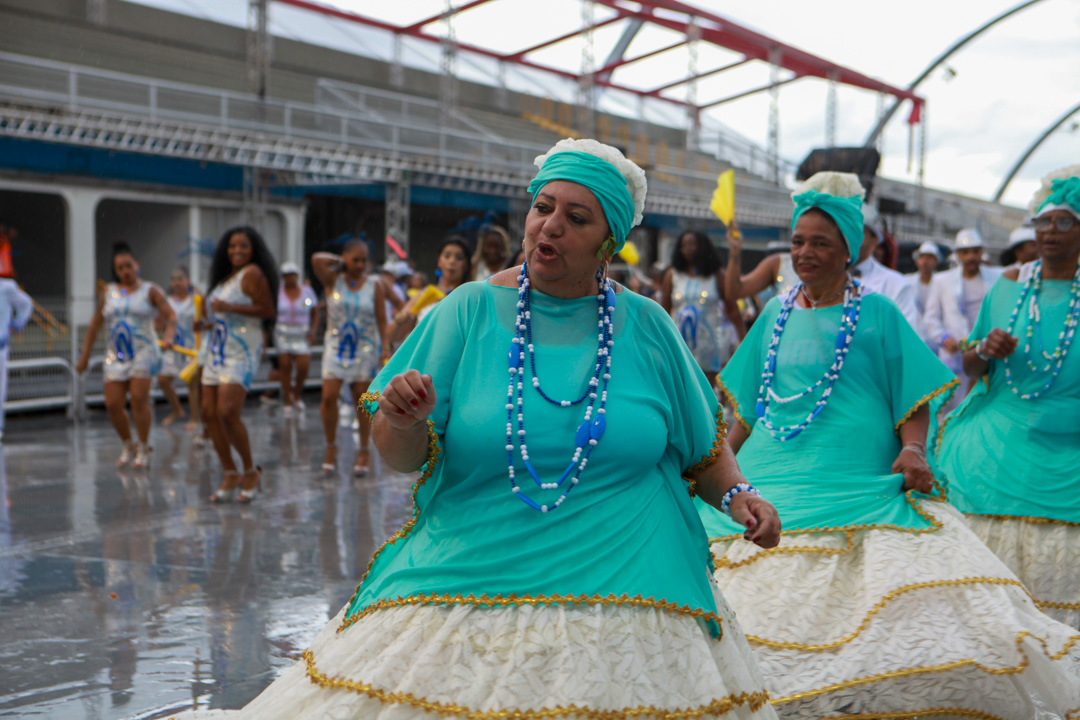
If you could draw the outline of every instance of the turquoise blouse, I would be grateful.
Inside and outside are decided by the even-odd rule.
[[[949,500],[964,513],[1021,516],[1080,522],[1080,347],[1074,342],[1052,387],[1035,400],[1023,400],[1006,385],[1004,361],[992,359],[988,375],[981,378],[962,403],[942,423],[938,436],[936,459],[949,484]],[[1071,280],[1043,280],[1038,300],[1041,332],[1031,339],[1031,358],[1037,369],[1030,370],[1024,349],[1028,318],[1027,307],[1021,310],[1014,333],[1021,341],[1009,364],[1014,384],[1022,394],[1039,390],[1050,378],[1041,350],[1051,353],[1059,344],[1070,296]],[[1001,277],[985,297],[969,341],[979,343],[994,327],[1005,329],[1024,285]]]
[[[756,416],[755,410],[765,358],[783,298],[771,300],[721,375],[724,390],[732,402],[739,422],[751,432],[736,457],[744,474],[778,510],[785,533],[823,531],[871,526],[890,526],[912,530],[929,530],[933,524],[911,494],[902,492],[903,476],[890,470],[902,446],[896,431],[918,408],[956,385],[955,377],[924,344],[891,300],[873,292],[863,297],[856,332],[840,376],[824,411],[799,435],[783,442],[773,437]],[[815,310],[793,309],[779,345],[774,389],[782,397],[794,395],[820,379],[832,361],[843,306],[837,305]],[[770,417],[775,425],[802,422],[821,395],[822,388],[789,404],[770,403]],[[698,507],[710,538],[729,537],[743,532],[740,525],[700,501]]]
[[[437,305],[373,381],[370,392],[376,393],[395,375],[411,368],[431,374],[438,398],[429,426],[433,433],[427,469],[414,489],[415,517],[376,554],[348,609],[345,626],[371,611],[394,605],[464,603],[483,606],[566,603],[604,603],[658,607],[704,619],[716,637],[720,626],[709,581],[711,563],[707,539],[682,474],[723,447],[715,396],[669,317],[657,303],[625,290],[619,294],[614,316],[615,343],[607,409],[607,428],[573,491],[560,507],[545,514],[535,511],[513,495],[507,473],[506,445],[508,358],[516,315],[517,289],[468,282]],[[546,393],[555,398],[575,398],[583,392],[596,360],[597,298],[557,299],[532,290],[531,308],[537,372]],[[571,459],[585,406],[556,407],[542,399],[525,377],[525,414],[529,458],[545,482],[556,480]],[[562,491],[538,489],[523,468],[515,441],[515,468],[519,485],[539,503],[552,504]],[[377,404],[369,396],[366,409],[374,413]]]

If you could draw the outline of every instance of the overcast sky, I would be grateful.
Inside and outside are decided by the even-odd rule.
[[[916,91],[927,100],[927,185],[989,199],[1008,170],[1032,142],[1066,111],[1080,103],[1080,0],[1041,0],[977,38],[947,62],[949,70],[938,69]],[[910,0],[888,3],[875,0],[820,0],[810,3],[787,0],[686,0],[699,7],[807,51],[896,86],[905,87],[950,43],[1022,0]],[[495,0],[456,16],[453,29],[458,40],[504,52],[519,49],[582,27],[582,0]],[[780,89],[780,147],[782,156],[798,163],[812,148],[825,145],[826,82],[804,78]],[[391,55],[389,35],[276,3],[271,10],[271,31],[279,35],[387,58]],[[1025,207],[1041,176],[1059,167],[1080,162],[1080,112],[1046,141],[1024,166],[1004,197],[1004,202]],[[879,99],[876,94],[842,86],[838,93],[837,145],[861,145],[875,122]],[[320,0],[325,3],[398,24],[439,14],[447,0]],[[712,117],[762,146],[766,145],[769,99],[765,93],[711,109]],[[649,90],[687,73],[688,55],[685,47],[626,67],[612,78],[619,83]],[[768,82],[769,68],[762,63],[754,63],[700,82],[698,100],[717,99]],[[884,141],[883,175],[915,181],[908,169],[907,105],[890,123]],[[138,0],[147,3],[241,24],[245,23],[247,0]],[[533,60],[579,71],[583,44],[576,39],[534,54]],[[627,54],[631,57],[672,44],[676,36],[656,27],[640,32]],[[406,46],[405,63],[437,69],[438,45],[412,41]],[[484,81],[494,74],[487,60],[463,57],[457,62],[461,77]],[[593,51],[599,63],[622,31],[620,23],[593,33]],[[714,47],[699,49],[698,69],[717,67],[737,57]],[[515,77],[515,90],[524,83],[541,96],[557,82],[546,77]],[[595,17],[604,18],[612,11],[596,5]],[[441,21],[427,27],[433,33],[444,32]],[[608,103],[621,101],[617,93],[607,96]]]

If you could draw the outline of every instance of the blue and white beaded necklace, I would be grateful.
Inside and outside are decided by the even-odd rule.
[[[605,273],[598,271],[598,348],[593,373],[582,396],[574,400],[555,400],[543,391],[537,374],[532,330],[530,299],[531,294],[526,261],[520,271],[515,334],[508,356],[510,380],[506,402],[508,471],[512,492],[532,509],[545,513],[560,506],[577,484],[592,452],[603,435],[606,427],[606,404],[611,367],[611,352],[614,344],[612,319],[616,302],[616,295]],[[529,459],[526,441],[524,406],[524,380],[526,351],[532,376],[532,385],[544,400],[559,407],[571,407],[587,400],[584,419],[577,429],[573,457],[557,482],[543,482]],[[516,482],[514,464],[514,418],[515,410],[520,454],[526,470],[541,490],[565,489],[552,505],[540,504],[527,495]]]
[[[788,295],[784,301],[772,332],[772,336],[764,364],[762,379],[756,404],[756,414],[765,429],[777,440],[784,442],[797,436],[807,428],[811,422],[823,412],[839,377],[856,331],[861,303],[861,283],[850,277],[845,289],[840,326],[836,341],[833,362],[820,379],[800,392],[786,397],[779,396],[773,389],[778,349],[781,337],[796,300],[804,288],[801,282]],[[825,383],[822,395],[805,419],[796,425],[777,427],[769,417],[769,405],[773,401],[783,405],[807,396]]]
[[[1052,387],[1058,376],[1074,337],[1076,328],[1080,321],[1080,267],[1075,271],[1070,292],[1070,299],[1062,329],[1058,334],[1058,343],[1053,352],[1049,354],[1042,343],[1042,334],[1040,330],[1041,316],[1038,300],[1042,279],[1041,275],[1042,263],[1041,259],[1036,261],[1032,272],[1025,282],[1016,305],[1011,313],[1007,333],[1015,337],[1014,332],[1021,308],[1027,303],[1028,309],[1028,320],[1025,336],[1024,353],[1027,357],[1026,363],[1032,372],[1052,373],[1049,379],[1039,390],[1029,393],[1021,393],[1014,383],[1008,357],[1004,359],[1005,376],[1008,387],[1023,400],[1035,400]],[[1041,354],[1047,362],[1045,366],[1039,369],[1033,359],[1031,350],[1032,338],[1038,336]]]

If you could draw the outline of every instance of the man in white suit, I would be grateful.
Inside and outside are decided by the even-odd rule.
[[[873,250],[884,238],[884,227],[877,210],[870,205],[864,205],[864,240],[856,263],[852,269],[852,274],[857,277],[867,290],[883,295],[893,301],[920,337],[925,337],[920,315],[916,306],[915,289],[902,274],[879,263],[873,256]]]
[[[1001,269],[983,266],[984,243],[977,229],[962,229],[956,236],[955,249],[958,267],[936,274],[930,287],[923,319],[929,343],[937,347],[939,358],[960,377],[962,384],[954,396],[955,402],[963,398],[969,389],[970,379],[963,373],[961,345],[967,338],[978,316],[983,298],[1001,274]]]

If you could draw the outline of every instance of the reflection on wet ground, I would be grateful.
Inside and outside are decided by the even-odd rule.
[[[67,719],[159,718],[186,708],[238,708],[253,698],[301,652],[319,629],[349,600],[374,551],[410,514],[409,493],[412,479],[383,467],[374,453],[368,478],[351,478],[357,436],[344,427],[339,434],[339,472],[328,476],[321,471],[323,441],[315,397],[299,418],[282,418],[277,409],[249,405],[245,412],[256,460],[263,467],[264,494],[250,506],[209,504],[207,497],[221,480],[219,466],[211,450],[196,448],[183,426],[154,427],[152,465],[146,472],[115,468],[121,445],[102,412],[75,426],[59,416],[9,418],[0,454],[0,570],[0,717]]]

